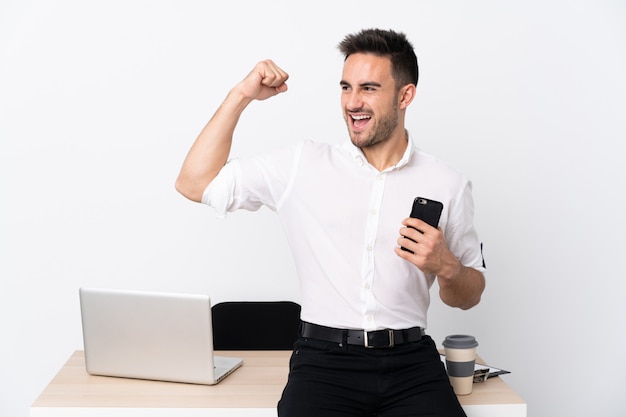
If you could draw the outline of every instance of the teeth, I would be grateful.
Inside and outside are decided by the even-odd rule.
[[[370,116],[362,115],[357,115],[359,116],[354,115],[351,117],[355,120],[360,120],[372,118]]]

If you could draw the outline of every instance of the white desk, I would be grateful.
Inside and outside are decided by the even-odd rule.
[[[76,351],[33,404],[30,409],[30,417],[131,417],[148,415],[158,417],[190,417],[201,416],[224,417],[275,417],[277,404],[287,379],[289,351],[224,351],[216,353],[223,356],[236,356],[244,358],[244,365],[217,385],[210,386],[94,376],[86,374],[83,351]],[[476,383],[472,394],[458,397],[468,417],[527,417],[526,405],[520,397],[497,376],[483,383]]]

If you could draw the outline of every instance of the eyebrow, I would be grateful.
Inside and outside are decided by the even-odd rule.
[[[367,82],[365,82],[358,85],[361,87],[381,87],[383,86],[379,83],[371,81]],[[343,80],[341,80],[339,84],[341,85],[339,86],[352,86],[347,81]]]

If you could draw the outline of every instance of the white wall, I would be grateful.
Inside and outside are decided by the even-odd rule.
[[[620,395],[626,387],[625,361],[610,362],[610,354],[626,345],[623,265],[625,149],[626,135],[626,9],[624,1],[588,0],[362,1],[358,2],[228,1],[155,1],[4,0],[0,1],[0,297],[0,417],[25,417],[36,397],[72,352],[82,346],[77,290],[81,285],[210,292],[216,302],[227,299],[299,299],[292,261],[278,223],[270,211],[236,213],[223,222],[214,218],[210,209],[188,202],[174,191],[173,183],[188,147],[227,92],[258,60],[271,57],[291,73],[289,92],[266,103],[255,103],[242,120],[234,152],[243,155],[305,138],[327,141],[343,140],[346,131],[340,115],[338,82],[343,61],[335,47],[346,33],[373,26],[405,31],[416,47],[422,74],[408,124],[421,147],[456,165],[474,180],[478,227],[485,244],[489,273],[484,302],[466,313],[433,303],[429,331],[439,343],[447,333],[473,333],[480,342],[479,353],[494,365],[513,371],[505,379],[529,404],[529,416],[624,416],[626,406]]]

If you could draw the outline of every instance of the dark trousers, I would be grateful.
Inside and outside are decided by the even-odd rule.
[[[436,416],[447,417],[465,417],[464,413],[452,388],[436,347],[430,336],[424,336],[420,341],[387,348],[366,348],[361,346],[347,345],[302,338],[296,342],[290,361],[290,371],[288,381],[278,405],[278,416],[283,417],[323,417],[327,416],[384,417]]]

